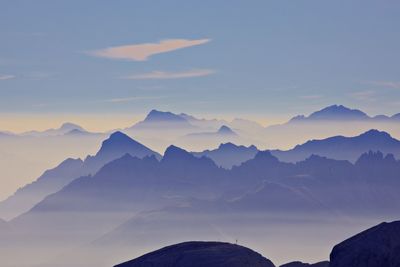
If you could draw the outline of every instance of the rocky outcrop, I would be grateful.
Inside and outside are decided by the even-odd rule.
[[[245,247],[228,243],[216,242],[186,242],[166,247],[144,255],[133,260],[120,264],[114,267],[148,267],[152,266],[163,267],[218,267],[274,267],[273,263],[259,254]]]
[[[300,262],[301,261],[295,261],[279,266],[282,267],[329,267],[329,262],[327,261],[320,262],[312,264]]]
[[[389,223],[383,223],[371,228],[352,237],[335,246],[332,251],[330,257],[331,262],[329,267],[400,267],[400,221],[396,221]]]

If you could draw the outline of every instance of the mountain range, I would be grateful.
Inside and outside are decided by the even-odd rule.
[[[6,219],[10,219],[28,210],[48,195],[56,192],[69,183],[81,176],[85,176],[96,173],[103,165],[127,154],[135,157],[142,158],[153,155],[160,161],[161,155],[139,143],[128,136],[120,132],[115,132],[108,139],[103,142],[99,151],[93,156],[89,156],[83,161],[79,159],[67,159],[58,166],[47,171],[34,182],[23,187],[18,190],[11,196],[4,201],[0,202],[0,218]],[[302,161],[314,155],[317,155],[333,159],[346,160],[354,162],[358,159],[360,155],[369,151],[381,151],[386,154],[392,154],[398,158],[400,155],[400,141],[393,138],[387,133],[375,130],[371,130],[358,136],[352,137],[337,136],[321,140],[313,140],[286,151],[274,150],[270,151],[272,155],[276,156],[279,160],[286,162],[293,162]],[[217,149],[190,153],[199,158],[206,157],[214,161],[216,165],[228,169],[241,164],[254,158],[260,151],[254,146],[239,146],[232,143],[221,144]],[[166,151],[167,155],[171,154],[172,147]]]
[[[400,141],[394,138],[389,134],[385,132],[376,130],[370,130],[355,137],[336,136],[320,140],[311,140],[303,144],[295,146],[294,148],[286,151],[276,150],[270,151],[282,161],[295,162],[300,161],[314,154],[334,159],[341,159],[348,160],[353,162],[357,160],[360,155],[370,150],[375,151],[380,151],[384,153],[390,153],[400,157]]]
[[[315,155],[296,164],[281,162],[268,151],[258,152],[254,158],[228,170],[218,167],[212,160],[205,157],[198,158],[186,151],[174,146],[170,146],[160,161],[153,155],[140,159],[127,154],[106,164],[96,174],[77,178],[57,192],[44,198],[29,211],[17,217],[9,222],[16,231],[23,234],[23,240],[16,237],[12,242],[18,246],[21,251],[27,250],[35,253],[31,246],[40,243],[42,249],[51,251],[57,254],[98,238],[95,247],[120,248],[117,244],[122,242],[129,249],[138,239],[144,239],[151,243],[161,239],[152,237],[156,233],[168,233],[162,240],[169,241],[184,237],[187,232],[190,237],[214,235],[219,227],[227,228],[231,234],[244,224],[253,229],[260,223],[268,221],[270,216],[339,218],[343,216],[359,217],[373,217],[397,214],[400,204],[400,198],[397,189],[400,185],[397,174],[400,170],[400,163],[391,155],[384,155],[378,152],[371,152],[364,154],[353,164],[347,161],[329,159]],[[57,241],[62,239],[62,247]]]
[[[400,117],[400,113],[395,114],[391,116],[382,115],[378,115],[373,117],[369,116],[364,112],[360,110],[356,109],[351,109],[342,105],[331,105],[320,110],[312,113],[308,116],[300,115],[293,117],[290,121],[290,123],[300,122],[319,121],[327,120],[328,121],[332,120],[333,121],[362,121],[366,120],[381,121],[390,121],[388,120],[397,121]]]

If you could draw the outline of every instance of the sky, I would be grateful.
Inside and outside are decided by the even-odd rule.
[[[268,124],[286,120],[296,114],[308,114],[328,105],[341,104],[362,110],[372,115],[381,114],[391,115],[400,112],[400,2],[396,0],[373,1],[365,0],[322,1],[318,0],[283,1],[220,1],[210,0],[194,1],[182,0],[104,1],[2,0],[0,6],[0,129],[17,131],[55,127],[63,121],[75,121],[92,130],[103,130],[131,125],[152,109],[189,113],[202,117],[216,117],[221,118],[244,117]]]

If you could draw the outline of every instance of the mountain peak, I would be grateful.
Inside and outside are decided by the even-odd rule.
[[[390,134],[384,131],[380,131],[376,129],[372,129],[368,131],[361,134],[359,137],[375,138],[378,137],[391,139],[392,138]]]
[[[84,129],[80,126],[76,124],[68,122],[66,122],[61,125],[59,129],[63,131],[70,132],[68,131],[77,130],[84,131]]]
[[[162,121],[169,122],[187,122],[187,120],[180,116],[171,112],[167,112],[159,111],[154,109],[149,112],[144,121],[147,122],[164,122]]]
[[[308,117],[307,116],[308,119],[327,120],[332,120],[339,119],[343,120],[364,119],[369,118],[367,114],[359,110],[355,109],[351,109],[346,107],[342,105],[332,105],[327,107],[313,113]]]
[[[159,155],[140,143],[136,141],[127,135],[119,131],[116,131],[109,136],[109,138],[103,141],[102,145],[100,149],[96,155],[107,154],[115,154],[122,155],[126,153],[130,153],[139,157],[143,157],[147,155]]]
[[[232,129],[225,125],[224,125],[220,127],[218,131],[219,134],[230,135],[236,135],[236,134]]]
[[[170,145],[166,150],[164,154],[163,160],[176,159],[183,159],[194,158],[194,156],[185,150],[176,146],[172,145]]]
[[[122,131],[117,131],[113,133],[112,133],[106,141],[108,140],[111,141],[135,141],[127,135],[121,132]]]

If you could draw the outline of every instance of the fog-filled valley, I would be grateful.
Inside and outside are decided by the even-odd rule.
[[[238,243],[252,248],[280,264],[295,260],[314,262],[327,260],[332,247],[349,236],[381,222],[398,219],[400,207],[400,148],[398,115],[390,117],[371,117],[360,111],[334,105],[313,113],[306,117],[296,117],[285,124],[267,127],[245,120],[222,121],[198,119],[190,115],[152,110],[144,120],[130,127],[103,133],[92,133],[75,124],[65,124],[59,129],[19,134],[7,133],[0,137],[0,151],[7,160],[1,162],[5,180],[15,177],[15,188],[4,189],[4,199],[0,204],[0,257],[4,267],[19,266],[86,267],[111,266],[163,246],[190,240],[211,240]]]

